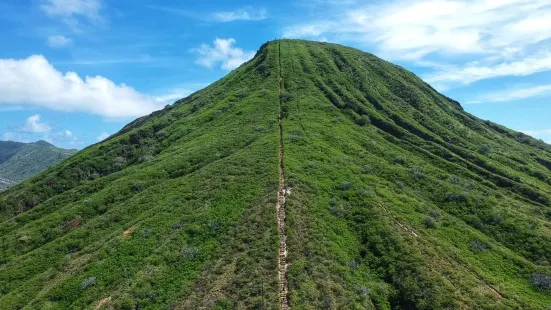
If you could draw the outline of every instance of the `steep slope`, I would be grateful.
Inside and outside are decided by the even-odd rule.
[[[396,308],[544,308],[551,304],[550,278],[551,247],[550,221],[551,174],[547,166],[551,158],[550,146],[492,123],[482,121],[464,112],[459,104],[439,94],[411,73],[370,55],[340,46],[307,42],[281,41],[282,67],[286,93],[284,128],[286,179],[292,193],[286,201],[290,271],[288,276],[292,308],[304,309],[365,307],[379,309]]]
[[[149,116],[138,119],[106,141],[89,148],[0,195],[0,309],[114,308],[125,309],[428,309],[456,308],[545,309],[551,304],[551,146],[464,112],[458,103],[438,93],[410,72],[363,52],[333,44],[281,39],[262,46],[255,58],[212,85]]]
[[[264,49],[256,58],[209,87],[160,111],[131,123],[118,134],[108,140],[90,147],[35,177],[10,189],[0,196],[1,219],[0,232],[0,309],[12,309],[24,306],[37,309],[97,307],[98,303],[125,309],[181,307],[196,309],[199,304],[211,309],[216,303],[228,307],[254,308],[264,303],[267,308],[276,309],[278,304],[277,257],[277,225],[275,209],[278,186],[278,148],[279,138],[277,122],[279,110],[277,64],[276,54]],[[202,294],[208,285],[213,285],[214,294]]]
[[[45,141],[40,141],[33,143],[23,143],[8,141],[0,141],[0,186],[0,190],[22,181],[43,171],[49,167],[74,154],[77,150],[70,150],[59,148]],[[6,180],[3,183],[1,180]]]

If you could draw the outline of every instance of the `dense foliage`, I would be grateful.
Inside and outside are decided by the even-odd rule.
[[[456,308],[545,309],[551,304],[551,146],[469,114],[456,102],[440,94],[410,72],[361,51],[331,44],[281,39],[262,46],[255,58],[214,84],[151,115],[134,121],[113,137],[87,149],[0,195],[0,309],[66,309],[97,308],[137,309],[278,309],[277,259],[278,237],[276,216],[279,135],[277,123],[280,101],[284,112],[283,129],[286,184],[291,191],[286,201],[290,300],[292,309],[452,309]],[[279,71],[283,77],[284,91],[279,95]]]
[[[388,309],[393,308],[444,309],[453,308],[545,308],[551,305],[551,292],[546,285],[551,273],[551,175],[550,171],[551,146],[490,122],[482,121],[463,111],[458,103],[438,93],[410,72],[362,52],[336,45],[298,41],[281,41],[282,68],[287,92],[285,130],[285,167],[292,193],[287,202],[291,272],[289,277],[293,309],[364,308]]]

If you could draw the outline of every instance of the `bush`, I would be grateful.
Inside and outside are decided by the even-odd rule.
[[[484,145],[479,148],[479,153],[483,155],[486,155],[490,153],[491,149],[488,145]]]
[[[143,229],[140,231],[140,235],[141,234],[143,238],[147,238],[151,236],[153,232],[152,230],[148,229]]]
[[[346,182],[341,185],[341,189],[345,191],[349,190],[353,188],[353,184],[349,182]]]
[[[551,276],[546,274],[538,273],[534,273],[532,276],[532,283],[537,287],[540,289],[545,290],[551,292]]]
[[[407,160],[403,157],[398,157],[396,158],[392,161],[393,166],[394,165],[400,165],[405,166],[407,164]]]
[[[449,202],[467,203],[468,202],[468,198],[466,194],[464,193],[457,193],[449,192],[445,194],[445,200]]]
[[[280,95],[280,101],[283,103],[285,103],[292,100],[295,97],[292,94],[285,92]]]
[[[142,156],[137,160],[141,163],[148,162],[154,159],[155,158],[151,155],[146,155]]]
[[[189,247],[185,247],[181,250],[181,254],[184,259],[188,259],[191,260],[195,258],[198,252],[198,248],[193,246],[187,246]]]
[[[81,284],[81,289],[84,290],[91,286],[93,286],[97,285],[97,281],[96,277],[92,276],[84,280]]]
[[[453,184],[459,184],[460,182],[460,178],[458,176],[454,175],[450,175],[449,178],[449,182]]]
[[[133,183],[131,186],[132,190],[135,192],[139,192],[143,190],[144,188],[143,184],[141,183]]]
[[[424,175],[419,167],[412,167],[411,169],[412,177],[413,179],[418,180],[424,177]]]
[[[364,173],[368,174],[373,173],[373,168],[370,166],[366,165],[362,167]]]
[[[469,244],[469,249],[477,251],[480,251],[489,249],[489,245],[483,241],[475,240]]]
[[[428,216],[427,216],[423,218],[423,223],[426,228],[432,229],[437,227],[437,223],[436,222],[432,217]]]
[[[366,115],[362,115],[361,117],[356,120],[356,123],[361,126],[363,126],[371,123],[370,117]]]
[[[428,215],[431,217],[437,220],[440,218],[440,214],[435,210],[431,208],[430,210],[429,208]]]

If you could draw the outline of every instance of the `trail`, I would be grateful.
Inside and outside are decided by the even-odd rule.
[[[280,286],[279,291],[280,309],[285,310],[290,309],[288,301],[287,268],[288,268],[287,259],[288,252],[287,250],[285,224],[285,194],[286,196],[284,166],[283,157],[284,153],[283,136],[283,110],[281,98],[281,95],[284,89],[284,83],[281,65],[281,42],[278,42],[279,83],[279,94],[280,96],[278,125],[279,123],[279,184],[277,206],[277,212],[279,236],[280,240],[278,254],[278,274]]]

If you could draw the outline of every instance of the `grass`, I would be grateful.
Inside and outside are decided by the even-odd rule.
[[[276,212],[279,137],[277,121],[281,99],[284,114],[283,127],[286,186],[292,189],[286,201],[290,302],[292,309],[440,309],[444,308],[545,309],[551,304],[549,286],[551,271],[551,146],[469,114],[456,102],[440,94],[410,72],[363,52],[338,45],[283,39],[263,45],[255,58],[214,84],[151,115],[135,121],[108,140],[87,149],[0,195],[0,306],[4,309],[72,309],[93,308],[98,304],[119,309],[278,309],[277,257],[278,239]],[[283,74],[285,92],[279,96],[279,69]]]

